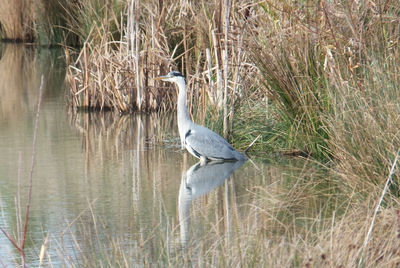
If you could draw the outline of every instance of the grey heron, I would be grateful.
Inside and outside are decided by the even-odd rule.
[[[154,79],[177,83],[179,90],[177,108],[178,127],[179,131],[182,149],[186,148],[192,155],[200,159],[201,163],[205,163],[209,161],[229,161],[244,160],[248,159],[244,155],[237,151],[223,138],[212,130],[195,123],[190,119],[187,106],[187,94],[185,78],[178,71],[172,71],[168,74]]]

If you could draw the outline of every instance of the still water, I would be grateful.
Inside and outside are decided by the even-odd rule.
[[[200,166],[193,157],[180,150],[175,114],[159,114],[122,116],[112,113],[75,113],[68,109],[64,80],[65,72],[62,51],[42,49],[38,51],[20,46],[7,46],[2,48],[0,66],[0,226],[20,242],[25,212],[31,166],[34,125],[41,75],[46,76],[39,123],[35,165],[33,175],[33,188],[26,246],[28,266],[38,266],[42,245],[46,245],[43,260],[44,265],[67,266],[96,266],[96,262],[115,266],[115,259],[122,259],[121,266],[155,264],[163,261],[159,256],[169,256],[176,251],[225,239],[227,244],[235,235],[235,228],[248,216],[249,206],[253,201],[258,188],[269,186],[276,193],[278,188],[288,189],[295,183],[297,177],[281,165],[258,161],[242,163],[228,163]],[[20,263],[20,256],[4,235],[0,234],[0,263],[7,268]]]

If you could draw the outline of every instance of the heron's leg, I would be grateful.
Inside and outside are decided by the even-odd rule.
[[[207,158],[204,156],[200,156],[200,165],[203,166],[207,163]]]
[[[210,159],[209,164],[212,163],[214,164],[219,163],[223,163],[227,161],[223,159],[219,159],[217,160],[211,160]]]

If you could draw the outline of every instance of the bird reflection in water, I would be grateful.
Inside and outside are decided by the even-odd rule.
[[[178,202],[180,229],[180,236],[182,247],[185,248],[188,240],[189,222],[189,211],[192,201],[201,196],[205,195],[220,185],[234,173],[234,171],[243,165],[246,161],[218,162],[212,161],[205,164],[198,163],[194,165],[184,173],[182,175],[181,185],[180,185]]]

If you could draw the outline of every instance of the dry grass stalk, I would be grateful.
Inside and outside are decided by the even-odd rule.
[[[50,241],[48,239],[48,234],[45,238],[40,250],[39,257],[39,267],[41,267],[43,265],[44,259],[45,256],[49,247],[49,243]]]
[[[371,223],[364,241],[362,248],[360,248],[359,253],[364,254],[367,246],[371,238],[372,231],[373,229],[377,214],[381,207],[383,199],[384,198],[386,194],[396,167],[400,151],[398,151],[395,158],[388,177],[384,186],[384,188],[376,206],[374,213],[372,217]],[[360,257],[359,265],[361,265],[363,261],[363,256]]]
[[[39,90],[39,97],[37,106],[37,110],[35,120],[35,126],[33,139],[32,152],[32,157],[30,173],[29,178],[29,187],[28,196],[25,213],[25,219],[24,226],[23,235],[20,246],[22,252],[24,251],[26,239],[28,225],[29,219],[29,213],[31,202],[32,195],[33,177],[36,155],[36,151],[37,131],[38,129],[40,112],[42,97],[44,82],[44,77],[42,74],[41,78],[41,82]],[[24,265],[25,267],[25,262]]]
[[[224,32],[225,38],[225,49],[223,54],[224,56],[224,82],[223,113],[223,134],[224,138],[228,138],[228,77],[229,75],[228,50],[229,47],[228,42],[229,27],[230,21],[230,15],[231,1],[229,0],[225,0],[224,3],[224,10],[225,14],[224,21],[225,26],[224,28],[225,34]]]
[[[26,204],[25,215],[25,219],[23,227],[23,231],[21,239],[19,242],[9,233],[1,227],[0,228],[1,232],[4,234],[21,256],[22,260],[22,266],[26,268],[25,257],[25,243],[26,243],[29,219],[29,215],[32,195],[33,181],[33,175],[35,163],[36,153],[37,130],[38,130],[40,110],[41,106],[42,97],[44,82],[44,77],[42,74],[41,81],[39,91],[39,97],[37,106],[37,110],[35,120],[35,124],[33,140],[32,149],[32,158],[30,171],[29,176],[29,180],[28,195]]]

